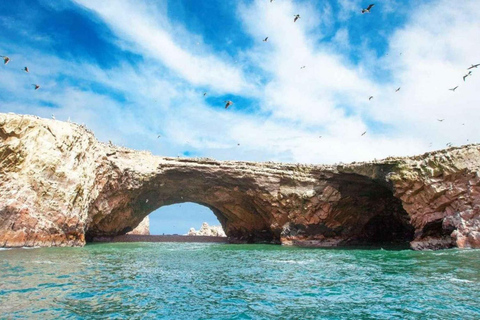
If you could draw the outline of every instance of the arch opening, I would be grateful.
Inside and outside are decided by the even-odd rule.
[[[221,223],[218,218],[211,209],[206,206],[192,202],[185,202],[175,204],[162,206],[148,215],[149,221],[149,230],[151,235],[187,235],[192,227],[197,231],[199,231],[203,223],[207,223],[211,227],[221,227]]]

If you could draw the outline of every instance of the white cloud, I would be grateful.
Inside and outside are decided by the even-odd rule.
[[[128,1],[77,1],[97,14],[120,36],[114,42],[143,55],[143,60],[131,66],[126,62],[107,70],[89,62],[67,61],[25,48],[9,48],[15,52],[29,52],[28,60],[35,72],[25,75],[20,69],[28,58],[17,53],[12,54],[12,61],[21,65],[9,64],[0,80],[0,86],[15,98],[1,105],[1,110],[37,114],[48,118],[52,112],[59,119],[86,123],[103,142],[108,140],[134,148],[151,150],[155,154],[173,156],[188,151],[198,155],[226,159],[321,163],[358,161],[395,155],[409,155],[424,152],[433,142],[432,148],[443,148],[447,142],[461,144],[480,140],[480,133],[476,128],[476,120],[480,117],[478,86],[480,79],[480,68],[464,83],[461,79],[470,63],[479,63],[480,42],[474,40],[480,32],[480,12],[476,1],[466,1],[453,7],[450,2],[442,1],[420,6],[411,16],[404,27],[390,36],[388,56],[378,59],[369,49],[367,41],[364,45],[366,54],[358,65],[353,64],[343,53],[349,45],[349,33],[347,28],[337,30],[332,43],[319,42],[332,25],[333,13],[328,6],[317,9],[310,3],[256,1],[239,3],[237,15],[254,41],[250,49],[237,53],[242,64],[234,65],[231,57],[221,52],[213,52],[203,42],[200,35],[190,34],[179,27],[172,26],[165,16],[149,7]],[[233,93],[254,98],[260,109],[257,113],[238,112],[239,102],[226,111],[221,105],[209,105],[201,93],[205,86],[217,93]],[[370,69],[377,64],[391,74],[391,81],[375,80]],[[342,0],[344,14],[354,14],[359,2]],[[243,67],[259,71],[252,78],[264,78],[264,85],[256,80],[248,81]],[[30,84],[39,81],[42,89],[34,92]],[[54,103],[59,109],[45,108],[44,103]],[[293,15],[298,13],[303,17],[293,24]],[[447,89],[460,84],[455,94]],[[115,95],[122,96],[124,101],[113,99]],[[267,43],[260,41],[266,36],[270,36]],[[445,122],[439,123],[436,118],[445,118]],[[368,102],[370,94],[376,98]]]
[[[208,48],[199,44],[194,50],[198,53],[192,54],[192,48],[188,49],[183,48],[181,44],[189,42],[182,37],[199,37],[185,33],[172,34],[165,30],[165,25],[173,30],[173,27],[169,26],[167,18],[153,6],[127,0],[107,0],[103,1],[89,0],[75,0],[75,1],[96,13],[124,40],[130,43],[129,49],[160,61],[174,72],[195,86],[206,86],[219,93],[230,93],[250,95],[254,87],[247,82],[241,69],[235,66],[232,60],[226,61],[208,52]]]

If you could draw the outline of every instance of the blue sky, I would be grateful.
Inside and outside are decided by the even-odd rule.
[[[167,156],[211,157],[216,159],[318,163],[350,162],[416,154],[445,147],[448,142],[457,145],[478,142],[480,135],[477,125],[480,114],[478,89],[480,82],[476,68],[466,81],[461,80],[469,66],[480,62],[480,1],[466,0],[452,5],[452,1],[376,1],[371,13],[362,15],[359,11],[370,2],[354,0],[221,0],[198,1],[194,0],[155,1],[111,0],[17,0],[0,2],[0,55],[9,55],[11,62],[0,67],[0,112],[17,112],[83,123],[95,132],[99,140]],[[225,111],[223,100],[232,100],[235,104]],[[32,82],[40,84],[42,88],[33,92]],[[296,23],[292,22],[295,14],[302,15]],[[28,65],[30,73],[21,72]],[[447,90],[458,85],[456,92]]]

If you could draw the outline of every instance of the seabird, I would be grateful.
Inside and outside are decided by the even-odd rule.
[[[374,4],[370,4],[366,9],[362,9],[362,14],[366,13],[370,13],[371,9],[373,8]]]
[[[29,73],[29,71],[28,67],[25,66],[23,70],[27,73]]]
[[[271,3],[275,0],[270,0],[270,4]]]
[[[456,87],[449,89],[449,90],[454,92],[458,87],[457,85]]]
[[[463,81],[465,81],[466,77],[470,76],[472,73],[470,70],[464,77],[463,75]]]
[[[474,68],[478,68],[476,67],[480,66],[480,64],[477,64],[473,65],[472,63],[471,68],[470,66],[467,70],[473,69]]]
[[[7,63],[8,65],[8,63],[10,60],[11,59],[7,56],[0,56],[1,57],[3,58],[5,66]]]
[[[268,41],[268,37],[266,37],[263,41],[263,42],[267,42]]]
[[[38,90],[40,87],[40,85],[36,84],[32,84],[35,88],[35,90]]]
[[[319,138],[322,138],[322,136],[319,136]]]
[[[237,143],[237,146],[240,146],[240,143]]]
[[[307,66],[303,66],[299,69],[303,69]]]
[[[396,92],[400,91],[401,87],[399,87],[394,91]]]
[[[203,94],[204,98],[207,94],[207,92],[204,92]]]
[[[369,98],[369,102],[372,98],[373,100],[373,96],[370,96]]]
[[[228,100],[227,101],[223,101],[226,103],[225,108],[225,109],[229,109],[227,108],[233,104],[233,102],[229,100]]]
[[[295,19],[294,17],[294,22],[295,22],[301,17],[299,16],[301,15],[298,14],[294,15]]]
[[[452,142],[451,144],[450,142],[445,145],[448,147],[452,147]]]
[[[362,133],[361,136],[363,136],[368,132],[366,131]]]
[[[55,115],[53,113],[52,116],[51,116],[54,121],[55,119]]]
[[[445,120],[443,119],[437,119],[437,121],[442,122]]]
[[[159,135],[158,134],[157,139],[161,137],[161,135]]]

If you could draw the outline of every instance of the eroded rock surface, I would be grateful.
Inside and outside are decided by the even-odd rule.
[[[226,235],[222,227],[220,226],[209,226],[207,222],[203,222],[201,227],[200,230],[196,231],[195,228],[191,227],[187,235],[190,236],[205,236],[222,237],[226,237]]]
[[[101,143],[85,128],[71,123],[12,114],[0,114],[0,246],[82,246],[88,238],[124,234],[134,229],[151,212],[164,205],[185,202],[195,202],[209,207],[218,218],[231,242],[265,242],[317,246],[330,246],[377,242],[410,241],[413,249],[434,249],[450,247],[480,247],[480,146],[472,145],[444,150],[408,158],[391,158],[381,161],[332,166],[222,161],[198,159],[166,158]]]

